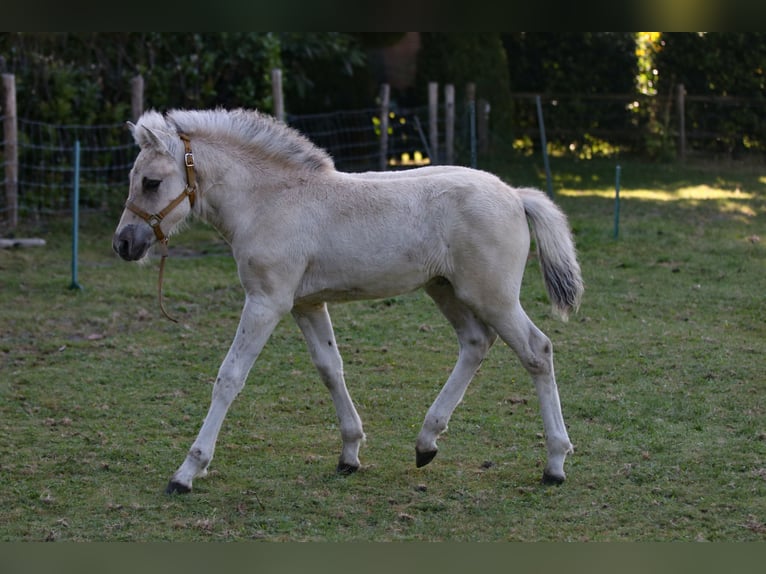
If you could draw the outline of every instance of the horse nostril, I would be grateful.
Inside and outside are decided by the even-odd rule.
[[[117,235],[113,239],[112,245],[113,249],[118,255],[124,259],[127,259],[130,251],[130,241]]]
[[[128,257],[130,250],[130,244],[128,240],[124,239],[119,241],[118,246],[118,253],[121,257],[126,258]]]
[[[146,253],[152,243],[153,234],[149,226],[141,226],[127,225],[113,236],[113,249],[121,258],[127,261],[136,261],[141,259]]]

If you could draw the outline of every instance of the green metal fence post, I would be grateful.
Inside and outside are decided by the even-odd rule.
[[[73,222],[72,225],[72,259],[71,264],[72,280],[69,288],[81,290],[82,288],[78,281],[78,254],[79,232],[79,190],[80,168],[80,143],[78,139],[74,144],[73,190],[72,207]]]

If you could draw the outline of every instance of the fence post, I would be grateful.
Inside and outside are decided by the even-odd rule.
[[[469,134],[469,138],[471,161],[470,166],[475,169],[477,166],[476,139],[476,121],[475,98],[476,88],[475,83],[468,83],[466,87],[466,99],[468,110]]]
[[[543,159],[546,176],[548,193],[549,197],[553,198],[553,193],[552,180],[547,149],[547,144],[543,113],[541,99],[541,95],[536,95],[535,99],[537,111]]]
[[[284,121],[284,105],[282,83],[282,70],[278,68],[275,68],[271,70],[273,102],[273,113],[276,119],[280,121]]]
[[[445,163],[449,165],[454,164],[454,143],[455,121],[455,88],[453,84],[446,84],[445,89]]]
[[[429,144],[432,155],[431,160],[432,164],[439,164],[438,129],[438,82],[429,82],[428,87],[429,124]]]
[[[72,233],[71,280],[70,289],[83,289],[78,281],[78,256],[79,234],[79,213],[80,191],[80,140],[74,141],[73,160],[73,186],[72,209]]]
[[[681,161],[685,160],[686,154],[685,114],[685,98],[686,92],[684,84],[678,84],[677,91],[677,108],[679,120],[679,153]]]
[[[380,100],[380,145],[379,170],[384,172],[387,168],[388,144],[389,115],[390,97],[390,85],[386,83],[381,85]]]
[[[479,151],[482,153],[487,153],[489,146],[489,123],[490,105],[488,101],[482,98],[478,100],[477,112],[477,126]]]
[[[16,228],[18,224],[18,135],[15,78],[14,74],[3,74],[2,79],[4,95],[3,111],[4,115],[4,135],[5,147],[4,152],[5,174],[6,205],[9,215],[9,223],[11,228]]]
[[[134,76],[131,80],[131,109],[132,121],[136,122],[142,114],[144,110],[144,80],[141,74]]]

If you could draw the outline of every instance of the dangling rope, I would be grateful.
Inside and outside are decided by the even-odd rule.
[[[148,223],[152,229],[160,246],[161,257],[158,282],[158,295],[160,308],[164,316],[172,322],[178,323],[178,320],[169,315],[164,306],[162,289],[164,276],[165,261],[168,256],[168,238],[161,229],[161,223],[165,216],[181,203],[188,198],[191,208],[193,208],[196,200],[197,188],[194,158],[191,148],[189,137],[184,134],[178,134],[185,146],[184,165],[186,170],[187,182],[185,189],[159,213],[153,214],[142,209],[129,200],[126,203],[126,208]]]
[[[159,304],[162,314],[169,320],[178,324],[178,320],[170,315],[165,308],[163,298],[163,286],[165,263],[168,255],[167,248],[167,240],[161,243],[161,250],[162,252],[159,270],[158,285],[158,294]]]

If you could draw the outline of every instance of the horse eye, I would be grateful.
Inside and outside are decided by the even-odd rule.
[[[158,191],[157,190],[162,180],[155,179],[151,179],[144,177],[142,181],[142,185],[144,190],[150,192]]]

